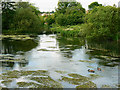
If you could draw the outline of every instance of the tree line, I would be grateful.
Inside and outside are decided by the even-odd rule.
[[[51,30],[47,30],[46,27],[48,28],[54,26],[54,25],[62,27],[67,27],[77,25],[80,27],[81,27],[82,32],[80,32],[81,35],[87,38],[94,39],[100,39],[119,40],[120,38],[120,24],[119,26],[120,20],[120,8],[118,8],[114,5],[115,6],[102,6],[104,5],[97,3],[99,2],[94,2],[89,5],[88,6],[89,10],[86,12],[85,8],[82,7],[81,3],[80,3],[75,0],[72,1],[74,2],[58,2],[58,6],[55,10],[55,11],[56,12],[52,11],[53,14],[52,15],[44,16],[39,15],[45,12],[40,12],[39,9],[28,2],[2,2],[2,20],[3,26],[2,24],[3,33],[4,33],[8,32],[12,34],[17,32],[18,33],[23,33],[21,34],[30,33],[35,33],[39,34],[45,30],[49,31]],[[78,34],[78,29],[77,32]]]
[[[47,22],[50,24],[54,23],[60,26],[65,26],[67,27],[73,25],[78,25],[80,26],[82,30],[79,31],[81,31],[80,34],[85,37],[89,39],[100,40],[100,39],[111,40],[119,40],[120,38],[120,8],[117,8],[115,5],[111,6],[102,6],[104,5],[97,3],[99,2],[94,2],[89,5],[88,6],[89,10],[86,12],[84,8],[83,8],[81,4],[74,0],[74,2],[58,2],[58,7],[54,15],[54,19],[52,18],[53,16],[49,17]],[[78,33],[78,31],[75,32]],[[50,22],[53,21],[52,23]]]
[[[38,8],[34,7],[33,5],[28,2],[2,2],[2,29],[3,33],[9,32],[10,34],[19,33],[41,33],[41,31],[44,27],[44,20],[39,16],[40,12]]]

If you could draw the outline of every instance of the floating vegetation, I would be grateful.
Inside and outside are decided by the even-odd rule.
[[[62,80],[60,81],[64,80],[62,81],[69,82],[71,84],[78,85],[80,85],[75,88],[96,88],[96,84],[92,83],[94,82],[89,81],[90,79],[90,78],[77,74],[72,73],[67,75],[71,76],[69,77],[66,77],[62,76]],[[72,77],[73,78],[69,78],[71,77]]]
[[[1,38],[7,38],[17,40],[25,40],[34,39],[32,38],[28,35],[0,35]]]
[[[86,80],[88,80],[90,79],[86,77],[78,74],[70,73],[72,74],[68,74],[70,77],[82,79],[82,78]]]
[[[41,76],[39,75],[43,76],[47,76],[48,74],[49,73],[45,70],[39,70],[37,71],[21,71],[21,75],[23,76],[32,75],[36,75],[34,76],[38,75]]]
[[[58,71],[56,70],[57,73],[64,74],[68,72],[65,71]]]
[[[78,74],[70,73],[72,74],[67,74],[71,77],[73,78],[71,78],[62,76],[62,80],[68,82],[72,84],[77,85],[81,84],[81,83],[89,81],[89,78]]]
[[[111,86],[107,85],[102,85],[101,89],[102,88],[111,88]]]
[[[7,85],[11,83],[13,81],[11,80],[5,80],[0,83],[3,83],[5,85]]]
[[[55,47],[49,46],[51,47],[47,47],[50,48],[57,48]]]
[[[18,82],[17,81],[17,85],[20,87],[24,87],[29,88],[27,87],[34,88],[62,88],[62,85],[56,81],[52,79],[49,75],[49,72],[45,70],[30,71],[19,71],[15,70],[13,71],[9,71],[5,73],[1,73],[3,74],[1,75],[3,80],[5,80],[1,82],[6,84],[4,85],[7,85],[7,82],[9,84],[13,81],[11,80],[15,80],[12,78],[20,79],[18,78],[25,77],[23,78],[29,80],[27,82],[23,80],[24,81]],[[31,82],[31,80],[33,81],[35,82]]]
[[[78,86],[75,88],[97,88],[96,84],[90,81],[86,83]]]
[[[101,77],[101,76],[94,74],[89,74],[91,79],[95,79]]]
[[[52,38],[56,38],[56,36],[49,36]]]
[[[33,82],[17,82],[17,85],[20,87],[24,87],[37,88],[43,88],[43,85],[38,84]]]
[[[95,57],[103,59],[112,61],[119,60],[119,58],[117,58],[109,56],[105,56],[99,55],[101,56],[96,55]]]
[[[89,66],[86,67],[90,68],[94,68],[95,67]]]
[[[78,79],[66,77],[63,76],[62,79],[63,81],[68,82],[75,85],[78,85],[82,82],[84,82],[80,79]]]
[[[78,60],[81,62],[86,62],[91,63],[95,63],[95,61],[89,60]]]
[[[2,76],[2,79],[15,78],[19,78],[20,76],[20,75],[19,71],[15,70],[13,71],[9,71],[5,73],[3,73],[1,74],[5,76]]]
[[[51,88],[62,88],[62,85],[59,83],[55,81],[50,77],[49,76],[47,77],[32,77],[31,80],[33,80],[43,84],[44,87]]]
[[[60,51],[58,50],[52,50],[44,49],[40,49],[36,51]]]
[[[37,71],[21,71],[20,74],[21,72],[21,76],[26,76],[31,75]]]

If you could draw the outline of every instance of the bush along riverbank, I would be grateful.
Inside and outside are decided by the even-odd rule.
[[[72,7],[73,8],[71,12],[71,8],[70,9],[69,5],[67,7],[63,6],[65,8],[62,8],[60,2],[58,3],[58,7],[55,14],[55,22],[53,22],[54,24],[52,26],[51,30],[54,32],[59,33],[63,36],[82,36],[88,39],[100,41],[102,37],[102,40],[115,41],[120,41],[120,24],[119,26],[120,20],[120,16],[119,18],[120,12],[120,8],[118,8],[114,6],[100,6],[102,5],[95,6],[89,10],[85,13],[84,14],[84,10],[81,8],[80,8],[78,3],[75,7],[74,4]],[[77,14],[78,12],[81,13],[81,14],[78,15],[80,16],[82,17],[74,18],[73,19],[74,15],[76,16],[79,14]],[[74,8],[78,8],[79,7],[80,11],[76,11],[76,9]],[[81,22],[78,22],[78,20],[80,21],[81,19]],[[63,3],[61,4],[65,4],[67,3]],[[63,9],[58,9],[61,8]],[[68,3],[70,4],[72,3]],[[78,5],[78,7],[76,6]]]
[[[2,2],[2,34],[10,34],[8,35],[18,34],[16,35],[23,34],[21,35],[26,34],[41,34],[45,32],[48,33],[50,33],[48,25],[45,24],[45,17],[41,16],[41,13],[38,8],[31,4],[32,3],[26,2]]]
[[[78,25],[77,25],[69,26],[71,25],[67,26],[63,26],[55,25],[56,24],[52,25],[51,32],[59,34],[66,37],[79,37],[84,35],[81,33],[81,27]]]

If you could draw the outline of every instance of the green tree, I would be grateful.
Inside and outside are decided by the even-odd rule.
[[[80,3],[76,2],[77,3],[72,3],[71,6],[70,6],[65,9],[65,13],[61,13],[56,16],[56,23],[62,26],[70,25],[74,25],[83,23],[83,21],[84,23],[83,18],[85,14],[85,10]],[[67,1],[66,3],[68,3]]]
[[[41,32],[40,29],[41,31],[43,26],[42,25],[39,17],[36,17],[38,16],[33,13],[35,12],[32,12],[32,10],[28,8],[18,8],[16,11],[16,13],[13,20],[15,21],[13,22],[15,23],[11,24],[11,28],[19,32],[28,33],[32,33],[39,32],[37,33]]]
[[[61,14],[58,15],[55,19],[56,19],[55,22],[60,25],[63,26],[67,25],[66,22],[67,19],[66,16],[61,13]]]
[[[70,7],[79,5],[78,1],[77,3],[76,0],[74,0],[71,2],[61,2],[61,0],[59,0],[58,5],[57,4],[58,8],[56,8],[56,13],[59,13],[57,14],[62,13],[64,14],[65,13],[67,8]]]
[[[118,17],[119,19],[118,14],[118,9],[114,7],[110,6],[105,6],[107,7],[101,6],[103,7],[95,7],[90,13],[86,15],[86,24],[84,33],[85,32],[86,32],[86,36],[89,38],[94,39],[102,39],[100,38],[105,39],[115,39],[116,36],[119,29],[118,28]]]
[[[47,24],[50,25],[54,23],[55,22],[55,18],[54,15],[49,15],[46,20]]]
[[[7,30],[10,29],[10,23],[13,23],[13,18],[16,10],[15,6],[15,2],[2,2],[2,28],[3,30]]]
[[[103,5],[98,3],[98,2],[94,2],[89,5],[88,6],[89,10],[90,10],[97,6],[101,6]]]
[[[16,8],[29,8],[30,9],[38,16],[40,13],[39,9],[28,2],[18,2],[16,6],[18,7]]]

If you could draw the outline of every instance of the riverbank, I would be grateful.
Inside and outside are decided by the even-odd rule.
[[[99,38],[96,36],[92,37],[92,38],[88,35],[86,34],[90,31],[86,31],[87,26],[85,25],[87,24],[75,25],[62,26],[55,24],[53,24],[51,28],[50,28],[53,33],[56,33],[66,37],[81,37],[92,40],[97,41],[105,41],[103,40],[107,41],[111,41],[109,42],[114,41],[120,42],[120,33],[117,34],[116,38],[112,38],[108,37],[104,38],[106,37],[102,37],[102,40],[99,36]]]
[[[83,36],[81,25],[75,25],[69,26],[71,25],[65,26],[60,26],[56,24],[53,24],[51,30],[53,33],[56,33],[66,37],[79,37]]]

